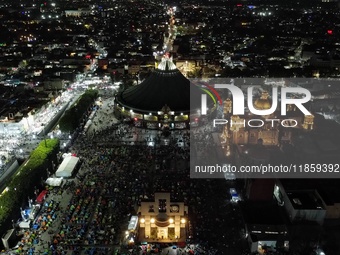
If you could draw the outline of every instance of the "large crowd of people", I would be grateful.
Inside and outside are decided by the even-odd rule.
[[[208,237],[218,224],[225,225],[224,219],[214,215],[207,209],[206,202],[212,207],[216,204],[221,207],[225,200],[226,189],[222,180],[211,181],[190,179],[189,164],[189,134],[187,130],[175,131],[165,137],[161,131],[140,129],[121,123],[117,123],[111,126],[103,128],[96,128],[92,134],[79,136],[67,150],[80,158],[81,164],[79,171],[72,181],[68,180],[60,192],[55,195],[60,201],[69,196],[68,200],[61,205],[57,202],[51,205],[56,206],[57,213],[51,216],[51,221],[56,222],[45,243],[41,249],[35,249],[42,254],[66,254],[69,250],[76,254],[112,254],[121,248],[130,216],[137,213],[138,207],[142,199],[152,199],[155,192],[165,191],[171,193],[171,200],[185,202],[189,208],[187,235],[189,243],[200,243],[200,249],[196,249],[195,254],[218,254],[216,243],[224,240],[213,234],[214,238]],[[97,112],[104,111],[113,119],[112,110],[100,109]],[[141,250],[136,247],[129,252],[136,254],[141,254]],[[180,254],[189,254],[190,249],[187,251],[183,250]],[[161,142],[165,139],[169,141],[166,145]],[[126,141],[132,137],[140,137],[140,139],[133,139]],[[31,250],[34,244],[32,244],[26,252]],[[216,198],[212,195],[216,192]],[[220,229],[215,233],[220,233]]]

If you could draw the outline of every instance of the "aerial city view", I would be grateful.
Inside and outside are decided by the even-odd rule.
[[[42,0],[0,0],[0,254],[91,255],[99,254],[218,255],[270,254],[275,255],[340,255],[340,3],[336,0],[110,0]]]

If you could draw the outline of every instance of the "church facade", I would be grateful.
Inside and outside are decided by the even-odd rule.
[[[170,193],[155,193],[155,197],[154,200],[146,200],[142,201],[138,211],[139,216],[140,220],[139,224],[139,239],[143,241],[174,242],[175,241],[185,240],[186,236],[186,232],[188,208],[183,202],[170,201]]]

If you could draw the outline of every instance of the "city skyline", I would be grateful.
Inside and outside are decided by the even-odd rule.
[[[4,249],[22,254],[174,254],[235,254],[338,255],[340,251],[339,212],[339,180],[337,176],[340,135],[340,79],[340,10],[337,1],[155,1],[150,0],[130,1],[0,1],[0,172],[1,176],[0,223]],[[225,169],[259,169],[263,172],[273,169],[298,171],[302,175],[276,176],[223,173],[213,180],[211,165]],[[206,95],[205,108],[200,108],[202,96]],[[228,84],[229,90],[214,84]],[[202,168],[191,168],[194,163]],[[67,164],[76,159],[77,164]]]

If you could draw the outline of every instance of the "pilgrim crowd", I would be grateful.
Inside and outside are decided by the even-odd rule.
[[[79,136],[68,151],[80,158],[81,166],[73,181],[68,180],[65,185],[55,192],[58,201],[49,198],[38,218],[35,222],[35,229],[29,231],[29,236],[34,235],[38,238],[30,238],[29,246],[25,243],[20,247],[27,247],[19,251],[22,254],[68,254],[113,254],[122,244],[130,217],[137,212],[141,199],[152,199],[155,192],[163,191],[171,193],[171,200],[184,201],[189,207],[187,238],[189,243],[200,243],[200,249],[195,251],[196,254],[218,254],[213,247],[217,239],[209,239],[209,233],[216,224],[216,219],[211,218],[210,211],[206,206],[206,201],[213,206],[224,200],[223,190],[217,190],[221,193],[214,200],[211,192],[216,192],[216,183],[205,180],[196,180],[190,179],[189,164],[189,131],[174,131],[166,137],[161,131],[139,129],[120,122],[103,129],[95,128],[90,135]],[[44,240],[40,249],[35,248],[34,240],[39,243],[39,234],[46,232],[50,235]],[[131,253],[141,254],[137,247]],[[163,139],[169,140],[166,146],[162,143]],[[60,200],[66,201],[61,205]],[[137,136],[142,138],[135,140]],[[209,222],[210,226],[203,222]]]

